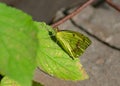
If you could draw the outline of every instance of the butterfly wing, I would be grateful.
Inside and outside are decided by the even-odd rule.
[[[59,31],[61,32],[57,32],[56,37],[57,40],[59,45],[62,47],[65,52],[69,54],[72,58],[76,58],[83,54],[83,53],[87,47],[91,44],[91,42],[88,37],[87,37],[80,33],[72,31]]]

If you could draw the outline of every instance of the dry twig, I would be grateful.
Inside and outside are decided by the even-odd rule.
[[[97,0],[89,0],[81,6],[79,7],[74,11],[68,15],[66,16],[62,19],[57,22],[55,22],[54,24],[50,25],[54,28],[58,27],[58,26],[68,20],[76,15],[89,5],[96,1]],[[110,0],[106,0],[106,4],[107,3],[114,8],[120,12],[120,7],[119,7],[116,5]]]

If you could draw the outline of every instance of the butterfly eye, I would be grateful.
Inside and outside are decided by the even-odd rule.
[[[52,40],[56,41],[55,35],[50,31],[49,30],[49,34]]]

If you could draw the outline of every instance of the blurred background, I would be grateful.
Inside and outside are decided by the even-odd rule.
[[[92,41],[92,44],[80,58],[83,65],[87,72],[90,77],[90,79],[82,81],[75,82],[69,81],[60,80],[60,79],[53,77],[51,77],[37,69],[36,70],[34,78],[35,81],[40,82],[44,85],[47,86],[120,86],[120,12],[117,11],[110,6],[103,0],[96,0],[96,2],[90,6],[89,6],[82,11],[77,15],[63,24],[58,27],[61,29],[67,29],[77,31],[87,35]],[[24,11],[32,16],[34,20],[39,21],[43,21],[47,23],[48,24],[50,24],[62,18],[71,12],[77,7],[81,5],[87,1],[88,0],[0,0],[0,2],[4,2],[11,6],[15,7]],[[119,6],[120,6],[120,0],[112,0]]]
[[[88,0],[36,0],[38,1],[32,0],[0,0],[0,2],[4,2],[11,6],[18,8],[24,11],[33,16],[33,19],[39,21],[43,21],[49,23],[50,23],[52,19],[55,15],[56,12],[62,8],[63,8],[71,6],[78,4],[81,4],[85,2],[86,1]]]

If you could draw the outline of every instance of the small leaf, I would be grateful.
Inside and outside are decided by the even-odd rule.
[[[64,52],[59,45],[52,40],[49,34],[52,32],[54,35],[54,30],[49,26],[45,25],[47,24],[41,23],[36,23],[36,24],[40,30],[38,34],[39,44],[38,54],[37,59],[37,63],[40,69],[49,74],[52,76],[53,76],[66,80],[83,80],[88,78],[88,76],[80,63],[79,64],[79,59],[77,58],[76,57],[73,61],[69,56],[69,55]]]
[[[22,86],[20,84],[15,81],[11,79],[6,76],[1,80],[0,86]]]
[[[0,86],[23,86],[21,85],[15,81],[6,76],[2,79],[2,80],[0,84]],[[43,85],[34,81],[32,82],[32,86],[43,86]]]
[[[18,10],[14,8],[9,7],[4,4],[1,4],[0,2],[0,72],[3,74],[7,75],[7,76],[21,84],[23,86],[31,86],[32,82],[31,84],[32,77],[33,79],[34,70],[36,67],[35,61],[36,53],[37,41],[36,36],[37,32],[37,28],[34,23],[31,17],[21,11]]]

